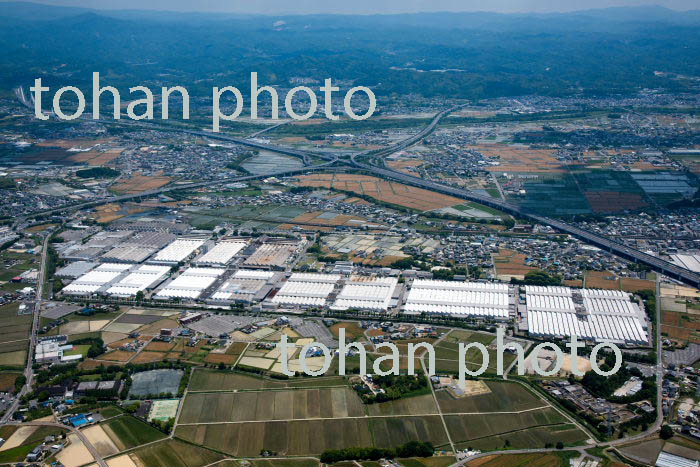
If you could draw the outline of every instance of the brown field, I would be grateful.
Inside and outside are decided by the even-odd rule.
[[[160,352],[142,351],[131,361],[134,363],[148,363],[160,361],[164,360],[166,356],[166,352]]]
[[[142,335],[149,336],[154,336],[159,334],[161,329],[170,329],[179,327],[179,323],[177,321],[170,319],[162,319],[142,328],[138,330]]]
[[[88,359],[81,362],[78,366],[79,369],[84,370],[93,370],[98,368],[102,366],[117,365],[123,365],[124,362],[115,362],[109,361],[111,362],[100,361],[92,359]]]
[[[489,158],[500,160],[500,165],[496,166],[490,166],[487,170],[494,172],[547,172],[554,173],[566,171],[561,162],[556,159],[553,155],[555,151],[548,149],[533,149],[497,144],[491,145],[481,145],[468,148],[477,150]]]
[[[130,352],[118,350],[113,350],[115,351],[108,352],[98,357],[100,360],[120,362],[126,362],[130,360],[135,354],[134,352]]]
[[[700,316],[681,312],[667,311],[662,311],[662,324],[661,331],[663,335],[682,343],[688,342],[695,343],[700,343]]]
[[[635,292],[643,290],[655,290],[655,282],[650,280],[639,279],[629,278],[620,278],[620,286],[623,291],[631,292]]]
[[[226,354],[233,355],[238,355],[242,353],[246,348],[248,344],[243,342],[234,342],[234,343],[230,345],[228,349],[226,350]]]
[[[104,151],[92,150],[87,152],[75,153],[67,159],[76,162],[86,163],[90,166],[101,166],[108,165],[110,162],[119,157],[124,150],[124,148],[112,148]]]
[[[123,206],[116,203],[109,203],[111,204],[102,205],[95,208],[96,213],[95,220],[99,223],[108,223],[126,216],[129,215],[147,211],[148,209],[144,207],[136,205],[132,203],[128,203]]]
[[[639,209],[648,205],[640,194],[609,191],[587,191],[583,193],[590,205],[593,212],[605,212],[629,210]]]
[[[587,288],[605,289],[614,290],[619,290],[619,280],[614,274],[608,271],[587,271],[585,275],[586,278],[585,283]]]
[[[385,181],[371,176],[351,174],[312,174],[299,177],[298,185],[334,189],[351,192],[371,197],[380,201],[395,205],[402,206],[422,211],[429,211],[464,203],[460,199],[449,196],[434,193],[426,190],[397,183]]]
[[[159,188],[168,184],[172,179],[172,177],[164,176],[146,176],[138,174],[134,174],[132,177],[120,181],[120,183],[116,184],[111,187],[113,191],[123,194],[133,194],[145,191]]]
[[[496,275],[514,276],[518,276],[518,277],[526,275],[528,272],[536,270],[536,268],[525,265],[525,260],[526,256],[511,250],[505,249],[499,250],[499,254],[494,256],[494,263],[496,271]]]
[[[26,229],[27,231],[32,232],[40,232],[57,226],[59,224],[53,224],[50,223],[46,224],[41,224],[32,226]]]
[[[12,373],[3,371],[0,375],[0,392],[8,392],[10,391],[14,392],[15,380],[22,374],[18,373]]]
[[[204,360],[205,363],[212,363],[217,364],[222,363],[226,365],[233,365],[237,360],[239,355],[232,355],[221,353],[209,353]]]
[[[470,467],[499,467],[522,466],[545,467],[559,467],[562,463],[561,458],[553,454],[547,453],[534,453],[532,454],[520,454],[496,455],[483,457],[467,463],[466,465]]]
[[[335,337],[337,338],[339,334],[339,330],[344,327],[346,340],[358,340],[364,336],[364,331],[357,323],[353,322],[340,322],[331,326],[330,330]]]
[[[167,352],[171,350],[176,346],[175,342],[152,341],[143,349],[147,351],[160,352]]]

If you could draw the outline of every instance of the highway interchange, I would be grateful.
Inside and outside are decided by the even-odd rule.
[[[185,133],[293,156],[303,159],[306,166],[300,169],[280,171],[265,174],[236,177],[169,187],[128,195],[116,196],[94,202],[80,203],[45,211],[39,211],[16,222],[20,224],[34,217],[109,203],[145,198],[171,191],[242,181],[293,175],[345,165],[385,179],[389,179],[486,205],[516,216],[549,226],[624,258],[642,263],[663,274],[696,287],[700,287],[700,275],[602,236],[588,232],[559,220],[527,212],[512,204],[467,190],[452,187],[399,172],[386,167],[380,162],[364,162],[365,159],[377,161],[388,155],[411,146],[432,132],[443,118],[460,107],[453,107],[437,114],[427,126],[417,134],[385,149],[354,154],[347,158],[341,158],[327,153],[303,151],[267,144],[254,140],[201,131],[139,124],[143,129]],[[14,404],[0,420],[0,424],[7,424],[16,410],[21,396],[29,392],[33,379],[32,360],[42,296],[46,263],[47,243],[50,235],[44,238],[41,266],[28,360],[25,374],[27,381]],[[658,420],[645,432],[630,438],[595,444],[599,446],[612,446],[635,439],[640,439],[659,429],[663,419],[661,415],[661,392],[663,369],[661,360],[659,310],[656,312],[656,342],[658,359],[656,369],[658,396]],[[90,443],[82,439],[100,466],[105,465],[103,460],[96,453]],[[466,462],[482,456],[495,454],[499,452],[490,452],[460,460],[456,465],[462,465]],[[312,158],[326,160],[323,164],[309,165]],[[555,449],[534,449],[521,452],[547,452]],[[520,451],[503,451],[512,454]],[[61,425],[74,432],[78,431]],[[110,120],[103,123],[115,123]]]

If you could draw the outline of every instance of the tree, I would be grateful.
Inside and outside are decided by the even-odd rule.
[[[141,303],[143,301],[144,297],[144,292],[141,290],[139,290],[136,294],[135,298],[137,303]]]
[[[665,440],[669,439],[674,436],[674,433],[672,428],[668,425],[663,425],[661,428],[660,433],[660,437]]]
[[[556,449],[561,450],[565,447],[564,446],[563,442],[559,441],[556,444]]]

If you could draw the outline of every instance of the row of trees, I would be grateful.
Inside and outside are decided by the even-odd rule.
[[[373,447],[357,447],[342,449],[325,450],[320,457],[321,463],[331,464],[348,460],[373,460],[386,459],[416,457],[429,457],[434,454],[435,450],[431,442],[411,441],[394,449],[379,448]]]

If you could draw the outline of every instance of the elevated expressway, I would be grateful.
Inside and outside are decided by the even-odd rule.
[[[126,124],[148,130],[176,132],[204,137],[209,139],[223,141],[300,158],[304,161],[305,166],[301,168],[256,175],[241,176],[167,187],[135,194],[116,196],[96,201],[63,206],[59,208],[32,213],[29,217],[40,215],[49,215],[68,210],[89,207],[107,203],[125,201],[158,195],[166,192],[234,182],[294,175],[327,169],[340,163],[369,173],[381,178],[395,180],[399,182],[482,204],[532,222],[548,225],[561,232],[569,234],[590,244],[628,260],[647,265],[653,270],[694,287],[700,288],[700,274],[678,266],[672,263],[630,247],[604,236],[581,229],[560,220],[538,214],[521,208],[513,204],[471,191],[420,178],[388,168],[383,163],[384,157],[415,144],[432,132],[444,117],[464,106],[460,105],[442,111],[435,115],[428,125],[418,133],[384,149],[354,154],[346,159],[330,153],[305,151],[217,133],[151,124],[137,123]],[[111,120],[99,120],[102,124],[125,124]],[[313,158],[321,159],[327,161],[320,164],[310,165]]]

